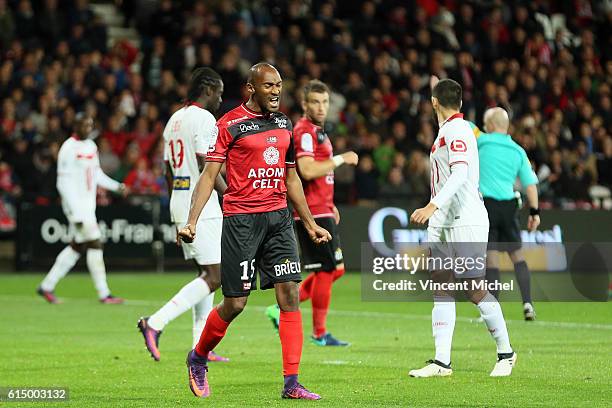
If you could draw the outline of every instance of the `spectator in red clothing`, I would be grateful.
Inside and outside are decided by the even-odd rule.
[[[129,187],[132,194],[158,194],[160,191],[160,187],[156,180],[156,178],[152,171],[148,167],[147,160],[142,156],[136,163],[135,168],[130,171],[124,180],[124,184]]]
[[[124,128],[126,121],[125,117],[121,113],[117,112],[108,118],[107,125],[107,130],[103,134],[104,139],[108,140],[114,153],[121,157],[124,155],[126,148],[130,141],[130,134],[124,130]]]
[[[0,196],[4,193],[12,197],[18,197],[21,193],[21,189],[17,183],[15,182],[15,178],[12,170],[8,163],[0,161]]]
[[[148,121],[145,116],[140,116],[135,120],[134,131],[131,133],[130,140],[138,144],[140,151],[143,156],[148,156],[151,149],[157,140],[157,135],[150,130]]]
[[[545,40],[544,35],[540,32],[536,32],[532,39],[528,40],[526,46],[525,51],[525,55],[528,56],[536,57],[540,64],[549,65],[551,64],[552,51],[549,45]]]

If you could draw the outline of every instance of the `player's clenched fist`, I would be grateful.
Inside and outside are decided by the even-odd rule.
[[[194,226],[190,224],[186,224],[182,229],[178,231],[178,235],[181,240],[186,243],[191,243],[194,241],[196,233],[195,231],[195,227]]]
[[[323,243],[330,242],[332,238],[330,233],[325,229],[317,225],[314,226],[308,229],[308,233],[312,241],[318,244]]]
[[[437,208],[434,204],[430,203],[426,206],[418,209],[413,212],[410,218],[411,222],[418,224],[425,224],[433,214]]]
[[[356,166],[358,163],[358,156],[355,152],[351,151],[347,152],[346,152],[341,155],[343,157],[345,165],[346,164]]]

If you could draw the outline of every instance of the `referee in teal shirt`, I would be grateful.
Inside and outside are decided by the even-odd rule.
[[[498,107],[487,110],[484,115],[484,125],[486,133],[482,133],[475,127],[474,132],[477,137],[480,166],[480,188],[489,217],[489,249],[487,253],[487,281],[500,281],[498,250],[507,252],[513,262],[517,280],[521,291],[525,320],[535,320],[535,312],[531,301],[530,272],[521,252],[521,239],[518,215],[519,207],[517,198],[514,191],[514,184],[518,176],[522,185],[526,190],[527,200],[530,207],[530,214],[528,220],[528,231],[536,230],[540,222],[538,204],[537,179],[523,148],[513,141],[508,133],[509,123],[508,114],[504,109]],[[504,243],[496,245],[490,243]],[[495,296],[500,296],[496,291]]]

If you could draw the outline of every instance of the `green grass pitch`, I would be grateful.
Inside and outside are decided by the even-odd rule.
[[[191,345],[191,313],[186,313],[167,327],[160,340],[162,360],[156,364],[148,355],[135,325],[139,316],[151,314],[194,276],[186,273],[147,274],[109,274],[109,282],[113,292],[130,300],[124,305],[100,305],[95,298],[92,282],[87,274],[73,273],[59,284],[57,294],[65,300],[63,305],[49,305],[33,293],[43,275],[0,275],[0,386],[64,386],[69,388],[71,407],[117,406],[166,407],[177,406],[252,407],[296,406],[301,404],[337,407],[372,407],[376,406],[415,407],[605,407],[612,401],[612,303],[537,303],[538,322],[523,322],[519,303],[503,304],[513,345],[518,353],[517,367],[510,378],[493,379],[488,376],[496,357],[494,344],[483,324],[476,322],[477,310],[470,304],[460,304],[453,345],[453,375],[447,378],[415,379],[408,377],[408,369],[421,367],[433,354],[430,317],[431,303],[364,303],[360,299],[359,275],[344,276],[334,287],[328,327],[334,334],[354,343],[347,349],[319,348],[305,341],[301,369],[301,382],[324,397],[320,402],[281,401],[281,353],[278,338],[264,314],[264,307],[273,302],[273,291],[254,291],[245,311],[230,327],[217,351],[231,358],[230,364],[212,363],[209,371],[212,395],[207,401],[191,396],[187,382],[185,356]],[[311,319],[309,305],[304,305],[305,334],[311,331]],[[23,403],[22,406],[59,406],[63,404]],[[20,406],[14,402],[3,406]]]

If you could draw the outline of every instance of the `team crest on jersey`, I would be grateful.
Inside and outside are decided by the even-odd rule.
[[[467,147],[464,141],[460,140],[453,140],[450,145],[450,149],[455,152],[465,152],[467,151]]]
[[[266,140],[268,144],[276,144],[277,142],[277,137],[275,136],[268,136]]]
[[[278,117],[278,116],[273,119],[279,128],[287,128],[287,118],[283,117]]]
[[[271,147],[266,148],[263,154],[264,161],[269,165],[275,165],[277,164],[279,160],[280,154],[277,148],[273,146],[269,146]]]

